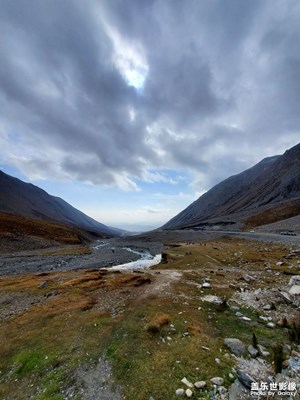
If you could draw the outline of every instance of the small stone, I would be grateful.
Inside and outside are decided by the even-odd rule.
[[[206,381],[198,381],[194,383],[194,386],[199,389],[201,389],[205,387],[206,385]]]
[[[205,346],[201,346],[203,350],[210,351],[210,348],[209,348]]]
[[[176,396],[181,396],[185,393],[184,389],[180,388],[177,388],[175,392]]]
[[[247,321],[251,321],[251,318],[243,316],[242,319],[242,320]]]
[[[258,357],[257,356],[259,352],[258,351],[258,350],[251,345],[249,345],[247,349],[252,358]]]
[[[225,338],[224,341],[225,346],[229,348],[236,356],[242,356],[245,350],[245,346],[243,342],[240,340],[236,338]]]
[[[167,336],[167,340],[170,341],[172,341],[172,338],[169,336]]]
[[[276,266],[282,266],[284,263],[285,262],[276,262]]]
[[[266,349],[265,347],[259,344],[257,346],[260,354],[265,357],[269,356],[270,354]]]
[[[206,282],[202,284],[202,288],[211,288],[211,287],[210,283]]]
[[[187,387],[192,388],[195,386],[189,381],[188,380],[185,376],[181,381],[181,382],[187,386]]]
[[[218,389],[219,394],[224,395],[227,393],[227,389],[223,386],[220,386]]]
[[[224,381],[224,379],[220,377],[215,377],[211,379],[210,380],[211,383],[216,385],[219,386],[223,385]]]
[[[299,295],[300,293],[300,285],[294,285],[290,288],[289,293],[289,294],[294,295]]]
[[[45,288],[47,285],[48,287],[49,282],[48,284],[48,281],[44,281],[44,283],[43,281],[40,285],[36,286],[40,289]]]
[[[247,282],[249,282],[255,280],[255,278],[249,275],[247,275],[242,278]]]
[[[255,382],[254,381],[254,379],[252,377],[241,370],[237,370],[236,373],[238,378],[241,383],[249,389],[251,389],[251,383]]]
[[[268,318],[264,316],[259,316],[259,320],[260,319],[264,321],[268,321]]]
[[[266,312],[267,311],[271,310],[271,305],[269,304],[265,304],[267,305],[263,306],[263,308]]]
[[[229,373],[228,376],[230,379],[234,379],[234,375],[231,373]]]
[[[273,329],[275,328],[275,324],[273,322],[269,322],[267,325],[268,328]]]
[[[288,285],[291,286],[296,285],[300,285],[300,275],[296,275],[292,276],[290,280]]]
[[[243,317],[243,314],[240,312],[236,312],[235,316],[236,315],[238,317]]]
[[[215,362],[218,364],[222,363],[220,362],[222,361],[218,358],[215,358]]]
[[[186,396],[190,398],[191,397],[193,396],[193,392],[189,389],[188,388],[185,392]]]

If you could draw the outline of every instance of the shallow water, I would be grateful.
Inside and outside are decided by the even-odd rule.
[[[153,257],[150,253],[146,251],[140,252],[135,251],[133,252],[141,254],[141,259],[127,263],[123,264],[120,264],[112,267],[109,269],[143,269],[151,267],[151,266],[159,264],[161,261],[161,254],[158,254]],[[142,258],[144,257],[146,252],[148,253],[150,258]]]

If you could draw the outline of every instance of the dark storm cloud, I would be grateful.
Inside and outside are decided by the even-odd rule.
[[[12,160],[29,175],[39,170],[40,175],[63,176],[96,183],[135,189],[134,178],[143,179],[151,168],[184,168],[195,172],[210,172],[210,179],[206,179],[208,185],[256,161],[268,152],[277,153],[296,143],[300,126],[300,83],[299,27],[300,7],[298,1],[197,1],[133,0],[95,1],[83,2],[78,0],[12,1],[2,0],[0,7],[0,103],[1,110],[0,134],[12,139],[24,157],[19,157],[11,150],[2,155],[4,161]],[[137,89],[132,86],[136,77],[145,81],[143,88]]]

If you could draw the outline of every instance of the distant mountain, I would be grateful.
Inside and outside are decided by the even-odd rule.
[[[0,170],[0,212],[42,220],[49,221],[53,221],[78,227],[88,232],[102,235],[111,236],[121,235],[124,231],[110,227],[98,222],[72,206],[65,201],[58,197],[52,196],[40,188],[32,184],[24,182],[14,177],[8,175]]]
[[[215,186],[164,225],[162,229],[178,229],[197,226],[202,227],[213,225],[224,225],[241,223],[247,226],[256,226],[295,216],[300,214],[300,143],[280,156],[275,156],[264,159],[253,167],[239,174],[230,177]]]

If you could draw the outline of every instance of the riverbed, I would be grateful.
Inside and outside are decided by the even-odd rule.
[[[113,239],[107,239],[94,242],[90,247],[90,254],[72,254],[72,250],[69,254],[54,254],[62,249],[45,249],[2,254],[0,256],[0,276],[11,275],[15,275],[25,273],[60,271],[85,268],[99,268],[130,269],[138,269],[145,268],[160,263],[160,257],[163,245],[159,242],[152,242],[123,239]],[[49,251],[53,251],[53,255],[49,255]]]

